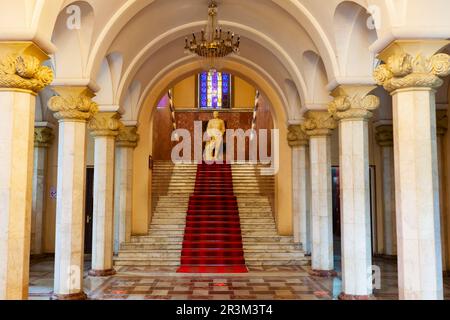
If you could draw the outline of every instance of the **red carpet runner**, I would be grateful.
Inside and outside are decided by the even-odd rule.
[[[244,273],[248,272],[245,262],[243,248],[238,207],[236,198],[234,194],[231,166],[224,164],[200,164],[198,167],[194,194],[190,197],[186,221],[186,225],[181,256],[181,265],[177,272],[182,273]]]

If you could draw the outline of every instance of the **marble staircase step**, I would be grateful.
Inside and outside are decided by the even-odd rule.
[[[132,250],[140,250],[144,251],[153,250],[181,250],[182,248],[182,241],[177,242],[179,243],[166,243],[162,242],[156,243],[125,243],[121,245],[121,251]]]
[[[241,222],[240,226],[243,231],[262,230],[275,230],[277,229],[273,226],[273,222],[271,223],[243,223]],[[180,224],[156,224],[152,223],[150,227],[151,230],[184,230],[185,226],[185,224],[184,223]]]
[[[167,217],[161,218],[154,217],[152,220],[152,226],[161,225],[185,225],[186,220],[185,217],[180,218],[176,218],[172,217],[168,218]],[[270,218],[259,218],[257,222],[263,224],[273,224],[274,220]],[[255,220],[250,218],[244,219],[243,220],[242,216],[240,220],[241,224],[250,224]]]
[[[177,242],[153,242],[149,243],[145,242],[135,242],[123,243],[121,246],[121,250],[140,250],[144,251],[159,250],[182,250],[182,242],[181,240]],[[285,252],[298,251],[301,249],[299,245],[295,244],[286,243],[258,242],[253,243],[244,243],[244,249],[253,252],[253,251],[272,252]]]
[[[152,176],[152,183],[153,193],[152,198],[154,211],[148,234],[143,236],[133,236],[130,242],[121,244],[121,249],[118,256],[114,258],[115,266],[179,266],[189,199],[196,189],[197,164],[186,164],[174,165],[170,162],[162,161],[155,161]],[[308,258],[304,257],[301,247],[293,242],[293,237],[278,236],[272,210],[271,199],[273,199],[275,182],[274,177],[260,175],[260,169],[264,166],[259,166],[244,164],[232,165],[233,192],[237,197],[243,246],[248,266],[264,266],[301,265],[308,264]],[[197,186],[204,188],[223,190],[221,181],[214,178],[204,179]],[[207,213],[204,221],[209,221]]]
[[[151,235],[153,236],[147,235],[149,236],[144,236],[136,238],[132,238],[130,242],[129,241],[130,244],[139,243],[150,243],[148,244],[155,243],[168,243],[173,244],[182,243],[183,239],[183,235],[173,236],[169,237],[165,235]]]
[[[121,251],[117,257],[121,259],[127,258],[131,258],[133,259],[137,258],[158,259],[175,259],[181,257],[181,250],[154,250],[130,249],[126,249]],[[257,251],[249,249],[245,250],[245,258],[249,260],[300,260],[305,258],[304,253],[299,251],[299,252],[292,251],[290,252],[278,252],[274,251],[270,252]]]
[[[124,258],[114,257],[114,265],[117,266],[179,266],[180,264],[180,258],[174,258],[170,259],[168,258],[162,259],[158,259],[136,258]]]
[[[254,258],[246,258],[246,265],[251,267],[262,266],[305,266],[310,264],[310,259],[306,258],[300,259],[286,259],[266,260],[262,260],[258,258],[252,259]]]
[[[161,259],[155,258],[150,259],[141,257],[129,258],[124,258],[114,257],[114,264],[117,266],[180,266],[180,258],[165,258]],[[302,266],[309,265],[310,259],[305,257],[300,259],[279,259],[263,260],[256,258],[248,257],[250,258],[246,258],[246,265],[249,266],[290,266],[296,265],[297,266]]]

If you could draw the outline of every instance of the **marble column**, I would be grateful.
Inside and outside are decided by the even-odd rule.
[[[312,245],[311,249],[312,267],[312,274],[319,276],[332,276],[336,275],[334,268],[333,245],[333,227],[332,204],[331,154],[331,146],[330,137],[332,130],[336,128],[336,123],[331,116],[326,112],[315,112],[309,111],[305,122],[302,126],[303,131],[310,137],[310,145],[309,150],[310,154],[311,196],[311,231]]]
[[[45,191],[47,159],[47,151],[53,139],[52,128],[48,127],[46,122],[38,125],[34,130],[34,155],[33,178],[32,210],[31,227],[31,255],[38,255],[43,253],[42,247],[43,237],[43,219],[45,207]]]
[[[118,113],[106,112],[101,112],[94,117],[89,124],[89,128],[95,141],[94,172],[94,188],[93,211],[93,228],[92,267],[88,274],[91,276],[109,276],[115,274],[113,267],[114,199],[114,175],[115,153],[115,139],[119,133],[120,121],[120,116]]]
[[[307,229],[307,192],[306,149],[308,142],[308,138],[302,129],[300,125],[289,125],[288,141],[289,145],[292,149],[292,172],[293,204],[293,223],[294,243],[301,245],[305,252],[308,246]]]
[[[439,181],[440,203],[440,207],[441,235],[442,257],[443,269],[445,274],[448,269],[447,261],[448,249],[448,233],[447,222],[448,218],[446,212],[446,202],[448,202],[447,197],[446,181],[447,177],[444,167],[444,158],[443,151],[445,147],[444,142],[444,137],[447,132],[448,128],[448,123],[447,110],[437,110],[437,143],[438,163]]]
[[[312,231],[311,228],[311,219],[312,221],[311,212],[311,180],[310,163],[309,158],[310,160],[309,143],[307,147],[306,145],[306,158],[305,162],[306,166],[306,227],[307,225],[306,232],[306,245],[304,249],[306,257],[307,256],[311,256],[312,237],[311,236]]]
[[[395,256],[397,253],[396,230],[395,201],[394,161],[393,136],[393,129],[392,125],[384,125],[376,126],[376,139],[381,151],[381,156],[382,196],[383,227],[384,231],[384,255],[389,256]]]
[[[120,244],[131,240],[131,225],[132,203],[133,162],[134,149],[137,145],[139,137],[137,133],[137,127],[132,126],[128,127],[121,127],[116,142],[115,178],[114,195],[114,252],[117,254],[120,248]]]
[[[27,299],[28,294],[32,196],[33,154],[33,141],[36,97],[36,93],[51,83],[54,75],[50,69],[40,64],[49,58],[41,49],[31,42],[0,42],[0,107],[2,114],[0,121],[0,300],[6,300]]]
[[[399,295],[401,299],[443,299],[443,286],[440,223],[438,163],[437,158],[436,113],[435,90],[444,83],[440,78],[450,74],[450,56],[446,54],[434,54],[450,42],[433,40],[425,41],[404,40],[394,42],[378,56],[384,63],[375,70],[374,76],[377,82],[390,92],[393,98],[393,114],[396,199]]]
[[[342,292],[339,298],[353,300],[368,299],[372,294],[373,289],[372,280],[371,214],[370,199],[369,154],[368,120],[373,116],[372,112],[379,106],[379,98],[369,94],[376,86],[340,86],[331,93],[334,99],[329,105],[329,112],[339,123],[339,142],[341,213],[341,249],[342,271]]]
[[[56,227],[54,292],[53,299],[60,300],[85,299],[86,295],[83,291],[84,249],[85,203],[86,169],[86,132],[87,122],[97,111],[97,106],[92,100],[94,94],[86,87],[61,87],[52,88],[58,95],[51,98],[48,103],[48,108],[54,112],[54,116],[59,122],[58,161],[57,185]]]

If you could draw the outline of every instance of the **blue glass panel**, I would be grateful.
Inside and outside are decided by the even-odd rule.
[[[230,108],[230,97],[231,75],[227,73],[220,73],[214,70],[210,70],[209,72],[204,72],[200,73],[199,78],[199,86],[198,90],[199,94],[199,100],[200,108],[210,108],[215,109],[226,108]]]

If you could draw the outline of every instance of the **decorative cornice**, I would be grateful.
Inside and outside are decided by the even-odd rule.
[[[374,77],[377,83],[390,92],[400,89],[409,88],[424,88],[437,89],[444,83],[439,77],[447,77],[450,73],[450,56],[444,53],[432,54],[439,50],[439,44],[416,41],[399,41],[394,43],[386,49],[380,55],[381,60],[385,63],[377,67],[374,73]]]
[[[116,112],[100,112],[95,115],[90,121],[88,125],[89,130],[91,131],[91,135],[95,137],[104,136],[112,136],[114,137],[119,135],[119,129],[121,126],[120,118],[120,114]]]
[[[53,82],[53,72],[49,67],[41,65],[43,61],[48,60],[48,56],[38,47],[33,42],[0,42],[0,88],[5,89],[12,89],[28,91],[34,93],[38,92]]]
[[[93,117],[98,111],[98,107],[96,103],[92,101],[94,94],[87,87],[53,87],[53,90],[60,95],[51,98],[48,102],[48,106],[51,111],[55,112],[54,117],[59,120],[76,120],[87,121]]]
[[[377,143],[381,146],[393,146],[393,126],[391,125],[381,125],[376,128],[376,139]]]
[[[366,120],[372,117],[372,111],[376,110],[380,105],[380,101],[378,97],[373,95],[368,95],[369,92],[376,88],[375,86],[340,86],[333,91],[332,95],[334,99],[328,106],[329,113],[337,120],[361,119]]]
[[[333,118],[328,112],[318,111],[308,111],[305,116],[306,120],[302,126],[302,130],[309,136],[324,136],[332,134],[332,130],[336,129],[337,125],[336,121]]]
[[[137,133],[137,127],[133,126],[121,126],[120,130],[119,128],[119,133],[116,139],[116,146],[119,147],[127,147],[134,148],[136,147],[139,140],[139,136]]]
[[[287,138],[289,146],[292,147],[304,146],[308,145],[308,137],[304,131],[303,130],[301,125],[290,125],[288,128],[288,133]]]
[[[51,128],[47,127],[35,127],[34,130],[34,145],[35,147],[39,147],[46,148],[50,146],[54,138],[53,131]]]
[[[448,121],[447,110],[437,110],[436,113],[437,131],[437,135],[445,135],[448,129]]]

